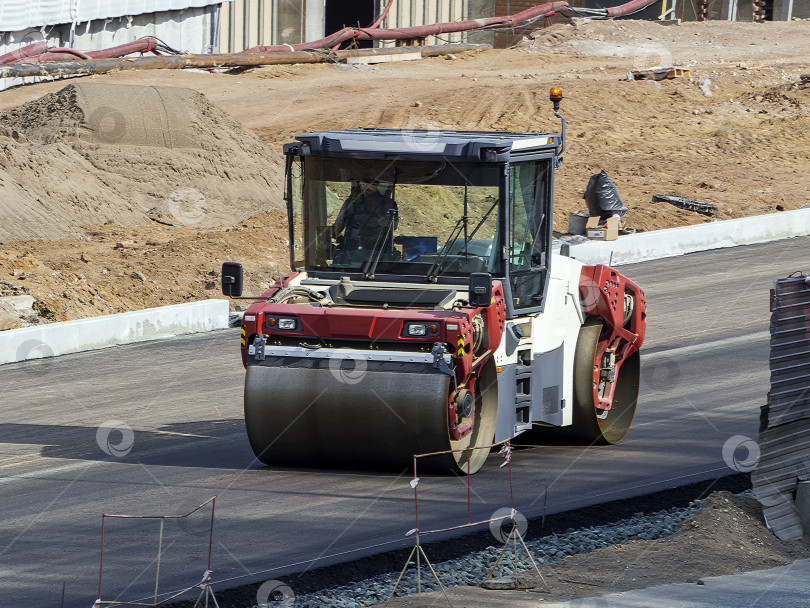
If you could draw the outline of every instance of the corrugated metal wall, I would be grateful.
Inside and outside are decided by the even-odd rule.
[[[171,47],[181,51],[196,54],[211,53],[217,51],[217,22],[219,15],[219,6],[213,5],[200,8],[193,8],[87,22],[76,27],[73,38],[73,47],[84,51],[105,49],[147,36],[155,36]],[[69,26],[64,26],[61,33],[63,46],[68,46],[70,39]]]
[[[220,47],[222,52],[238,52],[253,46],[276,44],[275,30],[278,14],[278,3],[273,0],[234,0],[222,6]],[[303,29],[299,27],[288,40],[282,41],[292,44],[301,42]],[[303,16],[303,0],[299,0],[299,11]]]
[[[95,51],[130,42],[146,36],[156,36],[172,48],[196,54],[215,52],[217,41],[216,30],[219,13],[218,4],[203,7],[86,21],[75,25],[65,23],[0,33],[0,54],[10,52],[32,43],[46,40],[51,47],[71,47],[81,51]]]
[[[0,32],[20,31],[26,28],[57,25],[68,23],[82,23],[102,19],[149,14],[155,14],[201,7],[216,4],[224,0],[35,0],[0,0]]]
[[[325,0],[234,0],[222,6],[220,46],[223,52],[238,52],[256,45],[294,44],[316,40],[334,32],[324,32]],[[397,0],[385,22],[384,27],[398,28],[492,16],[494,5],[490,0]],[[426,44],[435,44],[467,42],[471,35],[457,33],[427,39]],[[490,43],[491,34],[472,34],[472,41]],[[387,0],[376,0],[376,14],[379,15],[387,3]],[[394,46],[395,42],[381,42],[378,46]]]
[[[470,11],[469,0],[396,0],[394,5],[386,20],[385,26],[389,28],[399,28],[465,20],[471,18]],[[466,42],[467,34],[457,33],[434,37],[430,37],[425,43],[429,45]],[[377,12],[378,15],[386,4],[388,0],[380,0]],[[395,42],[381,42],[380,46],[394,46]],[[481,17],[476,15],[472,18]]]
[[[254,46],[263,45],[295,44],[317,40],[324,37],[324,0],[234,0],[222,5],[220,45],[221,52],[239,52]]]
[[[91,51],[103,49],[133,41],[146,36],[155,36],[177,50],[198,54],[217,52],[219,7],[213,5],[204,7],[108,19],[100,19],[78,24],[74,30],[70,24],[53,25],[49,27],[28,29],[0,34],[0,54],[11,52],[35,42],[47,40],[49,46],[70,46],[81,51]],[[47,80],[38,77],[23,79],[0,79],[0,90],[25,83]]]

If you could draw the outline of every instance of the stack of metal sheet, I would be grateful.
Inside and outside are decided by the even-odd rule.
[[[775,281],[770,330],[771,334],[770,353],[771,388],[768,405],[763,407],[759,437],[760,459],[752,474],[753,492],[762,505],[767,524],[781,540],[800,540],[804,532],[795,499],[799,482],[810,478],[810,280],[806,277],[792,277]]]

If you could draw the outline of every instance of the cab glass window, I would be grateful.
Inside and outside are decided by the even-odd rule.
[[[501,250],[499,205],[501,193],[501,172],[498,167],[472,163],[397,161],[319,158],[310,156],[292,166],[291,186],[294,261],[297,269],[328,271],[349,271],[383,274],[465,277],[474,272],[486,272],[503,276],[504,271]]]
[[[511,203],[509,223],[510,224],[508,255],[510,282],[514,309],[535,308],[541,306],[547,277],[551,236],[550,197],[552,173],[551,160],[516,163],[510,166],[509,193]]]

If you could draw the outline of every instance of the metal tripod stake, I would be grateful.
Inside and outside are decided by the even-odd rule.
[[[215,607],[219,608],[219,606],[212,589],[209,579],[207,579],[201,584],[202,588],[200,595],[194,604],[192,608],[209,608],[209,597]]]
[[[417,599],[421,597],[421,557],[425,561],[438,584],[449,607],[454,608],[445,589],[428,558],[421,545],[418,531],[416,531],[416,540],[415,545],[410,553],[390,595],[383,608],[388,607],[415,553],[416,555],[417,581]],[[419,606],[419,599],[417,601]]]
[[[494,571],[497,567],[504,555],[506,550],[511,540],[513,544],[514,562],[515,589],[518,585],[518,570],[517,541],[519,540],[530,560],[543,585],[546,592],[550,593],[550,589],[538,567],[521,534],[517,527],[517,523],[512,519],[512,529],[507,537],[502,550],[494,565],[487,571],[486,580],[491,580]]]

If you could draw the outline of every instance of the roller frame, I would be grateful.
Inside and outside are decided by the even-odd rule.
[[[639,354],[646,327],[646,300],[638,286],[607,266],[584,266],[566,255],[552,255],[550,214],[554,185],[553,175],[547,178],[548,198],[535,197],[534,230],[530,248],[516,253],[508,245],[492,249],[488,267],[493,269],[492,297],[472,280],[449,269],[440,278],[428,271],[424,278],[388,267],[377,279],[368,271],[354,272],[347,266],[325,266],[305,248],[291,251],[291,266],[300,271],[282,278],[245,312],[241,340],[243,362],[247,368],[245,387],[245,421],[252,448],[262,463],[284,466],[408,469],[415,454],[453,450],[419,469],[475,473],[487,459],[488,449],[469,450],[514,438],[538,426],[571,432],[582,440],[615,443],[625,435],[599,419],[614,420],[634,412],[638,388]],[[305,213],[308,199],[294,185],[292,166],[297,162],[304,168],[307,157],[367,159],[389,163],[394,152],[404,161],[495,163],[501,166],[498,231],[492,242],[512,243],[510,216],[514,203],[508,182],[512,166],[529,158],[556,170],[565,146],[564,135],[448,132],[430,134],[432,144],[423,150],[411,145],[410,139],[421,134],[385,129],[359,129],[301,135],[285,146],[290,244],[300,237],[294,227],[295,208],[302,223],[322,212]],[[363,369],[351,376],[342,376],[340,359],[361,360]],[[474,404],[471,414],[455,405],[460,391],[469,391]],[[524,300],[519,274],[525,272],[539,287],[530,287]],[[355,290],[392,290],[390,295],[347,296]],[[484,294],[485,306],[470,306],[468,290]],[[483,337],[479,347],[473,319],[479,314],[483,321]],[[284,299],[288,287],[301,287],[302,299]],[[407,328],[413,323],[432,328],[414,336]],[[426,298],[407,299],[409,289],[425,291]],[[528,265],[511,261],[515,254]],[[451,248],[460,233],[447,242]],[[501,254],[503,265],[493,263]]]

